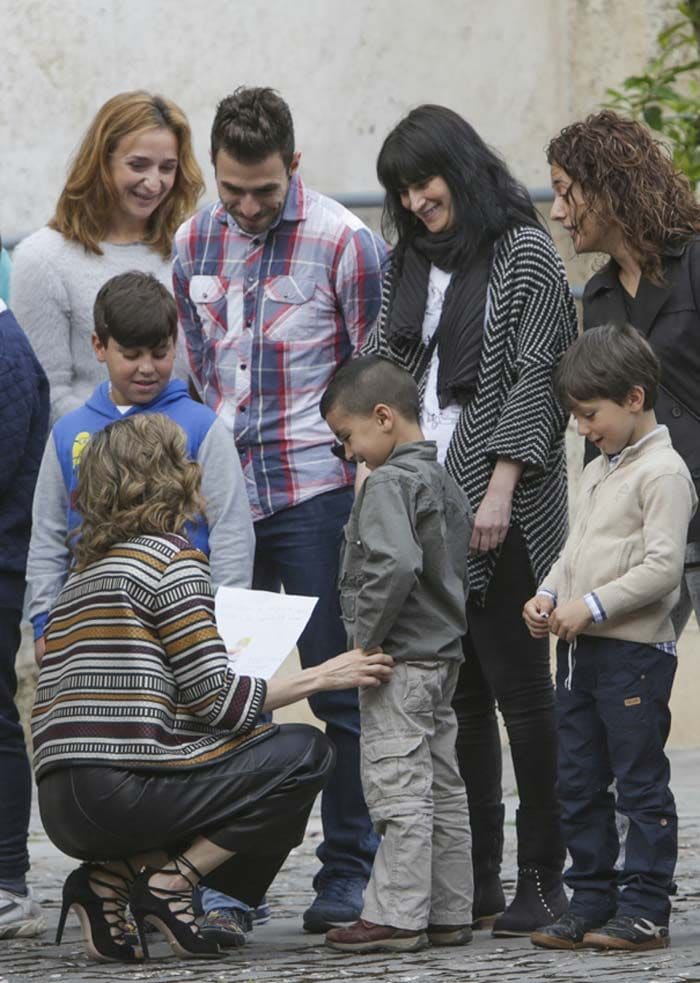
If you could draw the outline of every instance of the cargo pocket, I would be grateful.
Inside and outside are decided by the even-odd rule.
[[[340,595],[341,616],[348,627],[354,621],[356,614],[356,596],[362,585],[361,567],[364,557],[364,553],[358,531],[357,521],[351,518],[343,530],[344,541],[341,548],[341,560],[338,584]]]
[[[442,697],[440,665],[436,662],[426,663],[407,662],[403,664],[406,671],[406,681],[403,699],[403,705],[407,713],[421,715],[432,714],[441,701]]]
[[[340,605],[342,618],[348,627],[354,623],[356,611],[356,594],[354,589],[348,584],[341,584],[340,595]]]
[[[431,788],[430,756],[427,744],[421,735],[380,737],[361,742],[361,768],[363,788],[366,802],[373,819],[382,817],[386,803],[391,799],[423,797]]]

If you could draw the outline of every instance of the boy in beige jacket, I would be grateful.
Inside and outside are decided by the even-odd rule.
[[[532,635],[557,634],[557,692],[559,727],[559,793],[564,834],[572,862],[564,877],[573,894],[568,912],[530,937],[535,945],[551,948],[653,949],[669,945],[669,896],[677,853],[677,822],[664,747],[670,726],[669,699],[676,666],[675,636],[670,615],[679,594],[688,525],[698,503],[688,469],[671,444],[666,426],[658,426],[653,409],[659,382],[659,361],[639,333],[630,326],[606,325],[585,332],[564,355],[554,379],[559,399],[572,410],[580,432],[602,452],[584,469],[571,531],[561,555],[522,614]],[[619,848],[615,822],[616,801],[610,787],[614,778],[617,785],[617,809],[629,818],[623,871],[614,870]]]

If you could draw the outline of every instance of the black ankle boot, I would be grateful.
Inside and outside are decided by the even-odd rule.
[[[474,878],[474,893],[472,923],[474,929],[491,928],[496,918],[505,910],[505,897],[500,878],[503,844],[504,805],[477,807],[470,810],[470,823],[472,835],[472,859]]]
[[[557,920],[568,908],[568,901],[563,889],[560,871],[530,865],[519,867],[516,893],[514,899],[494,922],[492,934],[497,937],[529,936],[532,932]]]
[[[561,829],[558,809],[537,810],[521,807],[516,814],[516,825],[518,844],[518,879],[515,897],[503,914],[494,922],[493,935],[500,937],[528,935],[537,929],[552,923],[568,909],[568,902],[563,889],[561,873],[565,858],[565,850]]]

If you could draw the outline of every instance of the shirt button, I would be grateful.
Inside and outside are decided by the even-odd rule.
[[[668,821],[665,817],[660,820],[660,824],[663,828],[664,827],[668,826]]]
[[[676,419],[680,418],[683,414],[681,407],[676,404],[672,407],[671,412],[672,417],[676,418]]]
[[[240,364],[240,369],[244,371],[247,369],[247,364],[242,364],[244,363]]]

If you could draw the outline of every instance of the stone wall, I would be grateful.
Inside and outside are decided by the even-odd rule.
[[[187,0],[0,0],[0,227],[6,237],[33,230],[48,220],[65,176],[66,162],[98,106],[117,91],[139,87],[164,93],[184,107],[193,125],[196,153],[209,179],[208,196],[214,193],[208,160],[208,133],[217,100],[240,84],[270,84],[280,89],[293,109],[305,178],[321,191],[334,192],[376,190],[374,163],[383,135],[409,108],[421,102],[442,102],[463,113],[508,160],[518,176],[530,186],[549,183],[542,147],[564,123],[598,106],[606,88],[642,67],[661,24],[674,16],[675,0],[461,0],[297,0],[293,5],[281,0],[204,0],[195,6]]]

